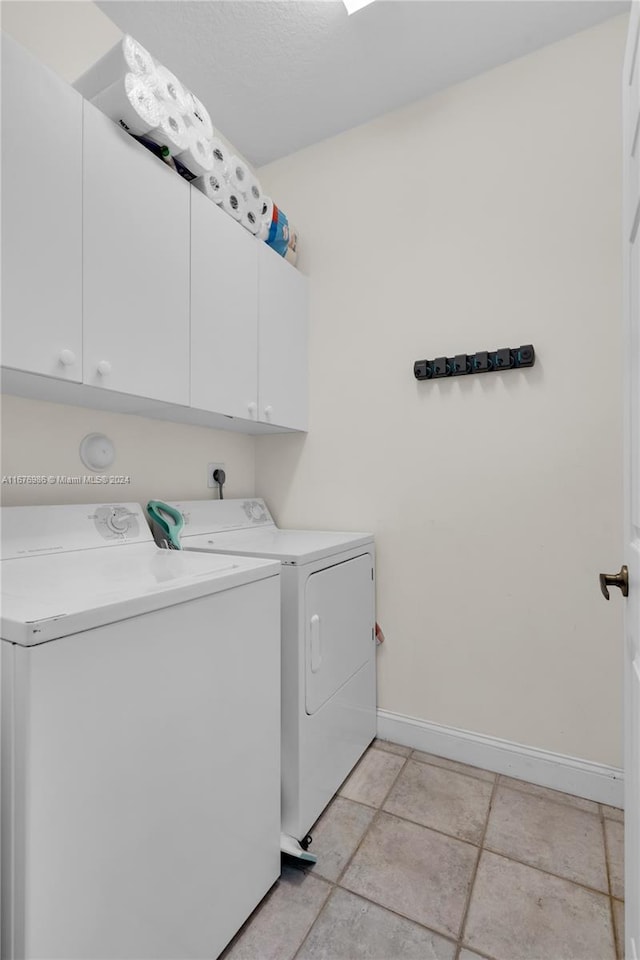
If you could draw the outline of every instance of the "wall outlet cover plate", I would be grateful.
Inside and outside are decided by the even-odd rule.
[[[209,463],[207,469],[207,484],[208,488],[215,488],[218,486],[216,482],[213,478],[214,470],[221,469],[225,470],[225,464],[222,462],[216,462],[214,463]]]

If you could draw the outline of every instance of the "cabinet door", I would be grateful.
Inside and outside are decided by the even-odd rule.
[[[248,232],[197,189],[192,187],[191,246],[191,405],[196,408],[248,419],[257,419],[258,242]]]
[[[9,367],[77,381],[82,377],[82,97],[8,37],[2,34],[2,363]]]
[[[264,422],[306,431],[308,418],[308,283],[307,278],[264,244],[259,249],[259,375],[259,419]]]
[[[189,404],[189,297],[190,189],[188,183],[87,102],[84,111],[84,383],[117,391],[184,405]]]

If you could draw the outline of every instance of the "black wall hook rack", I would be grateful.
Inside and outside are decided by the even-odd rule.
[[[417,380],[426,380],[468,375],[478,373],[497,372],[515,368],[532,367],[535,363],[535,351],[533,345],[529,344],[514,348],[505,348],[492,351],[480,351],[473,354],[459,354],[452,357],[438,357],[432,360],[421,360],[414,363],[414,375]]]

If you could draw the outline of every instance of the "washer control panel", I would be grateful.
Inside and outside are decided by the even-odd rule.
[[[125,505],[104,505],[96,508],[93,518],[97,530],[105,540],[113,540],[136,539],[140,533],[138,516]]]

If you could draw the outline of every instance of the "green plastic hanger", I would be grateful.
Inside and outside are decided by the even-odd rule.
[[[150,500],[147,505],[147,511],[151,519],[162,531],[169,549],[181,549],[180,538],[180,534],[184,526],[184,519],[180,511],[165,502],[157,500]]]

